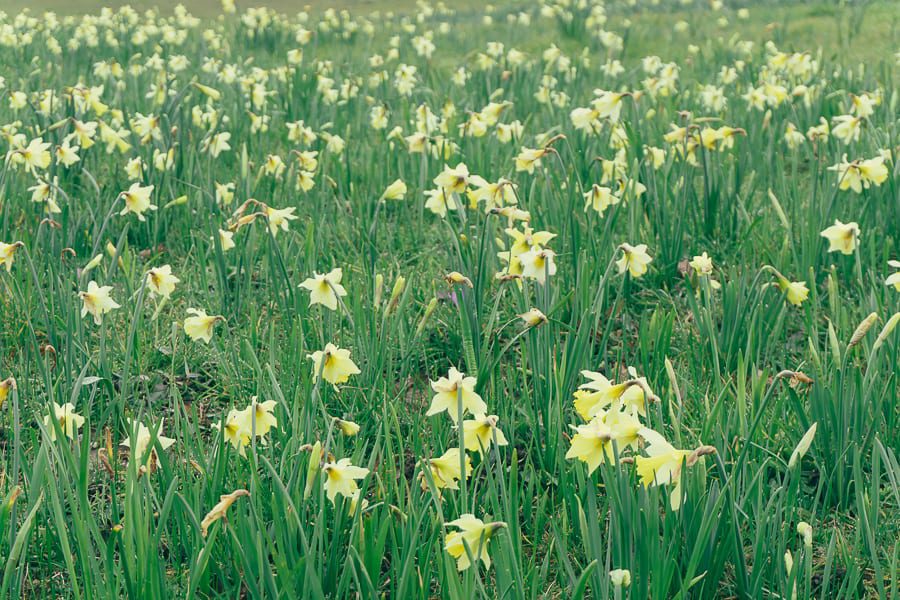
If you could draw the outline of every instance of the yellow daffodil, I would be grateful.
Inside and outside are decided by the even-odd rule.
[[[0,242],[0,264],[5,266],[7,273],[11,272],[16,252],[25,245],[23,242],[17,242],[10,244]]]
[[[431,382],[431,387],[436,393],[433,397],[426,416],[432,416],[446,411],[455,425],[460,415],[460,405],[462,414],[468,413],[475,414],[484,414],[487,410],[487,405],[475,391],[475,386],[477,381],[475,377],[466,377],[454,367],[451,367],[447,377],[442,377],[435,381]]]
[[[224,317],[216,315],[214,316],[208,315],[203,309],[189,308],[186,311],[193,316],[185,318],[183,325],[185,333],[194,341],[202,341],[208,344],[211,340],[215,324],[220,321],[225,321]]]
[[[575,409],[582,418],[588,421],[601,412],[611,406],[646,416],[645,394],[641,385],[634,380],[619,384],[613,384],[601,373],[585,370],[580,374],[590,380],[586,383],[582,384],[575,393]]]
[[[854,222],[848,223],[843,223],[836,219],[834,224],[822,231],[820,235],[829,241],[829,247],[828,252],[834,252],[838,251],[845,255],[849,255],[853,253],[857,246],[857,242],[860,231],[858,224]]]
[[[59,425],[60,429],[67,438],[74,439],[78,429],[80,429],[85,422],[85,418],[75,412],[75,406],[71,403],[67,403],[60,405],[54,402],[53,405],[53,414],[44,416],[43,421],[51,440],[56,440],[56,430],[51,420],[55,420]]]
[[[143,423],[137,423],[131,420],[128,424],[129,437],[122,442],[122,445],[130,449],[132,459],[143,460],[142,465],[146,466],[151,463],[151,460],[155,453],[155,449],[145,457],[146,452],[150,446],[151,441],[155,438],[163,450],[170,448],[174,444],[176,440],[162,435],[163,423],[162,418],[157,427],[155,435],[152,435],[148,427]]]
[[[130,212],[135,214],[140,221],[146,221],[144,213],[149,210],[155,210],[158,208],[150,202],[150,196],[154,189],[154,185],[142,186],[138,182],[131,184],[130,188],[121,194],[126,206],[121,210],[119,214],[124,215]]]
[[[547,277],[555,275],[557,271],[557,267],[555,263],[555,252],[547,248],[535,245],[530,250],[519,255],[518,258],[521,264],[522,271],[522,275],[527,278],[535,280],[542,285],[546,283]]]
[[[430,470],[431,476],[435,486],[438,490],[445,489],[455,490],[459,489],[457,482],[462,478],[460,450],[457,448],[450,448],[442,456],[425,461],[426,467]],[[464,459],[466,472],[464,477],[468,479],[472,471],[471,460],[467,454]],[[423,491],[428,488],[428,484],[424,472],[419,474]]]
[[[180,280],[172,274],[171,265],[163,265],[161,267],[150,269],[147,276],[147,285],[152,295],[158,295],[164,298],[169,299],[177,284]]]
[[[338,297],[343,297],[347,295],[345,288],[341,285],[342,275],[342,268],[336,268],[325,274],[314,273],[312,277],[308,278],[299,285],[310,292],[310,306],[316,304],[320,304],[332,310],[336,310],[338,303]]]
[[[351,375],[362,373],[350,357],[350,350],[340,348],[329,342],[324,350],[316,351],[306,357],[314,362],[313,371],[313,383],[317,382],[320,374],[324,380],[335,386],[346,382]]]
[[[83,302],[81,313],[82,318],[89,314],[93,316],[95,324],[101,325],[103,315],[121,307],[110,296],[112,286],[98,286],[94,280],[89,282],[87,290],[79,294]]]
[[[498,522],[486,523],[469,513],[462,515],[457,519],[446,524],[459,529],[446,535],[445,542],[445,549],[449,555],[457,560],[457,567],[460,572],[469,568],[472,563],[469,555],[476,560],[481,560],[487,569],[490,569],[491,561],[488,551],[488,543],[497,530],[506,527],[506,523]]]
[[[622,274],[627,270],[632,278],[639,278],[645,274],[652,259],[647,252],[647,246],[644,244],[633,246],[627,243],[622,243],[619,248],[622,252],[622,256],[616,262],[619,273]]]
[[[495,441],[498,447],[508,445],[508,442],[503,432],[499,429],[498,424],[499,418],[495,415],[476,414],[471,419],[463,421],[463,432],[464,446],[466,450],[482,453],[489,449]]]
[[[326,477],[324,487],[328,498],[333,504],[338,494],[351,499],[359,489],[356,480],[363,479],[368,475],[369,471],[367,468],[352,466],[350,458],[344,458],[334,462],[327,463],[321,468]]]

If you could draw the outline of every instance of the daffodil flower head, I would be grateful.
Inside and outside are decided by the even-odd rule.
[[[843,223],[836,219],[834,224],[822,231],[820,235],[829,241],[828,253],[838,251],[845,255],[852,255],[857,246],[857,243],[860,232],[858,224],[854,222],[848,223]]]
[[[151,295],[158,295],[164,298],[168,299],[171,295],[180,279],[172,274],[172,270],[170,265],[165,265],[148,270],[147,281],[148,288],[150,291]]]
[[[431,479],[438,490],[445,489],[458,490],[458,482],[462,477],[460,450],[456,448],[450,448],[442,456],[425,460],[425,467],[430,471]],[[472,470],[471,460],[467,454],[465,459],[465,478],[468,479]],[[428,489],[428,484],[424,470],[420,474],[420,479],[423,491]]]
[[[329,342],[324,350],[316,351],[306,357],[314,362],[313,373],[313,383],[317,382],[320,375],[326,381],[336,386],[345,383],[351,375],[356,375],[361,372],[357,366],[350,358],[350,350],[340,348]]]
[[[301,283],[300,287],[310,291],[310,305],[319,304],[333,310],[337,310],[338,298],[348,295],[345,289],[341,284],[342,276],[342,268],[336,268],[325,274],[314,273],[312,277],[308,278]]]
[[[185,333],[194,341],[201,341],[208,344],[211,340],[215,324],[220,321],[225,321],[224,317],[216,315],[208,315],[203,309],[189,308],[186,311],[193,316],[185,318],[183,326]]]
[[[632,278],[639,278],[645,274],[652,259],[647,252],[647,246],[644,244],[633,246],[627,243],[623,243],[618,247],[622,252],[622,256],[616,262],[619,273],[622,274],[628,271]]]
[[[435,381],[431,382],[431,387],[436,393],[433,397],[426,416],[432,416],[446,411],[454,424],[457,424],[460,414],[460,405],[462,414],[483,414],[487,412],[487,405],[475,391],[475,386],[477,381],[476,377],[467,377],[455,368],[451,367],[447,377],[442,377]]]
[[[135,214],[140,221],[146,221],[144,213],[149,210],[155,210],[158,208],[150,202],[150,196],[154,189],[154,185],[146,186],[141,186],[138,182],[134,182],[127,191],[123,191],[121,195],[125,204],[124,208],[120,211],[120,215],[124,215],[130,212]]]
[[[88,314],[92,314],[95,324],[101,325],[103,315],[121,307],[110,296],[112,286],[98,286],[96,282],[91,280],[86,291],[79,293],[83,303],[82,307],[81,316],[84,317]]]
[[[469,568],[472,564],[470,556],[476,560],[481,560],[487,569],[490,569],[491,561],[488,551],[488,544],[495,532],[507,525],[501,522],[486,523],[469,513],[462,515],[457,519],[446,524],[459,529],[446,535],[445,542],[445,549],[449,555],[457,560],[457,567],[460,572]]]
[[[141,466],[148,466],[152,462],[156,463],[154,459],[155,450],[147,451],[150,446],[151,442],[155,439],[164,451],[174,444],[176,440],[162,435],[163,425],[163,420],[161,419],[156,429],[155,435],[151,433],[149,428],[142,422],[129,421],[128,425],[129,437],[122,442],[122,445],[129,448],[131,453],[131,459],[142,461]]]
[[[321,468],[326,477],[324,487],[328,498],[333,504],[338,494],[348,498],[352,498],[359,488],[355,480],[364,479],[370,471],[366,468],[359,467],[351,465],[351,459],[344,458],[334,462],[327,463]]]
[[[498,427],[499,418],[495,415],[475,414],[472,419],[463,420],[463,435],[465,450],[483,453],[490,448],[495,441],[497,446],[507,446],[508,442],[504,434]]]
[[[60,429],[64,435],[70,439],[74,439],[78,429],[82,427],[85,421],[84,417],[76,413],[74,404],[68,403],[61,405],[54,402],[52,415],[46,415],[43,419],[43,423],[47,430],[51,440],[56,440],[56,429],[52,422],[55,421],[59,424]]]
[[[11,272],[16,252],[21,248],[24,247],[24,243],[20,241],[10,244],[0,242],[0,262],[6,269],[8,273]]]

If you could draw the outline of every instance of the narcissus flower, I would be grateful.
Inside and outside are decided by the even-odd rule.
[[[151,442],[155,438],[159,443],[161,448],[165,450],[172,446],[176,440],[162,435],[163,423],[162,418],[157,427],[155,436],[151,434],[149,428],[143,423],[136,423],[130,420],[128,424],[129,437],[121,443],[123,446],[128,447],[131,451],[131,458],[144,461],[141,463],[145,466],[151,462],[151,457],[155,454],[155,450],[151,451],[145,458],[144,456]]]
[[[437,176],[433,179],[434,184],[446,191],[447,194],[463,194],[466,190],[469,180],[469,174],[468,167],[463,163],[459,163],[456,167],[451,168],[445,164],[444,170]]]
[[[238,489],[231,493],[221,495],[219,501],[207,514],[201,522],[201,533],[203,537],[206,537],[210,526],[216,521],[225,518],[227,511],[238,498],[246,496],[250,496],[250,492],[244,489]]]
[[[767,265],[762,270],[768,270],[775,276],[776,280],[775,284],[786,296],[788,302],[795,306],[801,306],[804,301],[808,298],[809,290],[804,282],[793,282],[789,280],[775,268]],[[773,284],[765,284],[767,286]]]
[[[194,341],[202,341],[208,344],[211,340],[215,324],[220,321],[225,321],[224,317],[217,315],[212,316],[207,314],[203,309],[190,308],[186,311],[194,316],[185,318],[183,326],[185,333]]]
[[[886,277],[885,284],[888,286],[893,286],[900,293],[900,270]],[[892,260],[887,264],[897,269],[900,269],[900,261]]]
[[[580,373],[590,381],[581,385],[574,395],[575,399],[574,403],[576,411],[587,422],[612,405],[615,410],[624,410],[646,416],[644,388],[638,383],[644,380],[633,380],[618,384],[612,384],[602,373],[584,370]]]
[[[249,405],[244,409],[242,417],[248,430],[254,433],[258,437],[262,437],[268,434],[271,429],[277,426],[277,419],[274,415],[273,412],[278,403],[274,400],[270,400],[262,402],[258,402],[257,397],[253,396]]]
[[[488,545],[491,538],[497,530],[506,527],[506,523],[498,522],[486,523],[469,513],[462,515],[457,519],[446,524],[459,529],[446,535],[445,542],[445,549],[450,556],[457,559],[457,567],[459,571],[464,571],[472,565],[470,554],[476,561],[480,559],[489,570],[491,561],[488,551]]]
[[[164,298],[169,299],[176,285],[180,280],[172,274],[171,265],[164,265],[163,266],[148,270],[147,282],[148,288],[152,295],[158,295]]]
[[[8,397],[10,391],[16,388],[16,382],[14,378],[10,377],[0,382],[0,407],[1,409]]]
[[[442,377],[437,381],[431,382],[431,387],[436,393],[426,414],[430,416],[446,411],[455,425],[460,416],[460,404],[462,413],[483,414],[487,412],[487,405],[480,396],[474,391],[477,380],[475,377],[466,377],[454,367],[451,367],[447,377]]]
[[[334,385],[345,383],[351,375],[355,375],[361,372],[357,366],[350,358],[350,350],[337,348],[333,343],[328,343],[323,351],[316,351],[306,357],[314,362],[313,373],[313,383],[317,382],[320,374],[324,380]]]
[[[54,402],[53,405],[53,414],[44,416],[43,421],[44,425],[47,429],[51,440],[56,440],[56,430],[52,422],[52,419],[59,423],[60,429],[67,438],[74,439],[78,429],[80,429],[85,422],[85,418],[75,412],[75,406],[71,403],[67,403],[60,405]]]
[[[847,163],[847,156],[843,155],[842,161],[827,169],[837,172],[839,189],[843,191],[851,189],[857,194],[862,193],[863,189],[869,189],[871,185],[880,186],[888,177],[888,169],[884,164],[885,156],[880,156],[865,160],[855,160]]]
[[[518,257],[522,270],[522,275],[527,278],[533,279],[542,285],[546,283],[547,277],[555,275],[557,270],[555,262],[555,252],[547,248],[535,245],[529,251],[521,253]]]
[[[399,200],[404,198],[407,191],[407,186],[401,179],[397,179],[389,185],[382,194],[381,198],[385,200]]]
[[[834,224],[822,231],[820,235],[829,241],[829,247],[828,252],[840,251],[843,255],[849,255],[853,253],[857,246],[857,242],[860,231],[858,224],[856,222],[844,223],[836,219]]]
[[[126,192],[125,190],[121,195],[126,206],[120,211],[119,215],[124,215],[130,212],[135,214],[140,221],[146,221],[144,213],[149,210],[155,210],[158,208],[150,202],[150,197],[154,189],[154,185],[142,186],[135,181]]]
[[[450,448],[442,456],[424,461],[429,470],[435,486],[438,490],[443,489],[458,490],[458,482],[462,477],[460,449],[456,448]],[[472,471],[471,460],[466,454],[465,459],[465,478],[468,479]],[[421,471],[420,478],[423,491],[429,487],[425,474]]]
[[[585,202],[584,211],[586,212],[590,208],[602,216],[608,207],[619,202],[619,198],[615,196],[610,188],[596,184],[593,184],[592,188],[583,194]]]
[[[297,207],[290,207],[282,209],[276,209],[265,205],[265,212],[268,222],[269,230],[273,237],[277,236],[279,230],[284,231],[288,231],[290,221],[300,218],[293,214]]]
[[[462,424],[463,425],[464,445],[466,450],[482,453],[489,449],[495,440],[498,447],[509,445],[505,436],[498,426],[498,417],[494,415],[475,414],[473,418],[468,420],[464,420]]]
[[[247,412],[231,408],[228,412],[224,422],[211,424],[214,429],[220,429],[226,442],[229,443],[240,452],[241,456],[245,456],[245,448],[250,445],[252,435],[247,420]]]
[[[673,484],[673,488],[670,492],[670,505],[673,510],[678,510],[683,502],[684,495],[681,483],[682,465],[691,466],[700,460],[703,456],[715,453],[715,449],[709,446],[703,446],[692,451],[676,449],[659,434],[651,430],[645,430],[642,435],[648,444],[645,449],[647,456],[639,456],[634,459],[636,470],[642,484],[646,487]]]
[[[338,297],[343,297],[347,295],[345,288],[341,285],[342,275],[342,268],[336,268],[325,274],[314,273],[312,277],[308,278],[299,285],[310,292],[310,306],[316,304],[320,304],[332,310],[336,310],[338,303]]]
[[[352,498],[359,488],[356,480],[365,478],[369,474],[369,469],[361,467],[353,466],[350,458],[343,458],[335,463],[333,462],[326,463],[322,468],[323,473],[327,476],[324,486],[328,499],[334,503],[337,495],[340,494],[345,497]]]
[[[13,265],[15,255],[18,250],[24,246],[24,242],[17,242],[10,244],[0,242],[0,264],[6,267],[7,272],[10,272]]]
[[[95,324],[100,325],[104,314],[120,307],[110,296],[111,286],[98,286],[96,282],[92,280],[88,285],[87,291],[81,292],[80,295],[83,303],[81,312],[81,316],[84,317],[88,314],[92,314]]]
[[[633,246],[627,243],[623,243],[619,247],[623,254],[621,258],[616,261],[619,273],[622,274],[627,270],[633,278],[639,278],[645,274],[652,259],[647,252],[647,246],[644,244]]]
[[[602,463],[615,460],[615,452],[621,453],[628,447],[634,448],[639,440],[643,427],[636,417],[620,411],[612,411],[608,413],[599,413],[587,424],[575,427],[576,433],[572,438],[570,447],[565,457],[569,459],[576,459],[587,464],[590,473],[596,470]]]

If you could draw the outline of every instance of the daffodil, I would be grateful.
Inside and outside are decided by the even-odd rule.
[[[56,429],[51,421],[56,421],[64,435],[70,439],[74,439],[78,429],[82,427],[85,421],[84,417],[76,413],[74,404],[68,403],[61,405],[53,402],[53,414],[44,416],[43,421],[44,425],[47,430],[51,440],[56,440]]]
[[[162,435],[163,424],[163,420],[161,419],[156,429],[155,435],[151,433],[150,429],[142,422],[129,421],[128,426],[129,437],[122,442],[122,445],[129,448],[131,452],[131,458],[144,462],[140,463],[145,466],[151,464],[153,458],[156,450],[152,450],[148,455],[147,451],[150,446],[151,442],[155,439],[163,450],[166,450],[174,444],[176,440]]]
[[[176,285],[180,280],[172,274],[171,265],[164,265],[160,267],[153,268],[148,271],[147,280],[148,288],[152,295],[158,295],[164,298],[169,299]]]
[[[82,318],[89,314],[93,316],[95,324],[101,325],[103,315],[121,307],[110,296],[112,286],[98,286],[94,280],[89,282],[87,290],[80,293],[82,301],[82,307],[81,314]]]
[[[314,362],[313,371],[313,383],[317,382],[320,374],[324,380],[335,386],[347,382],[351,375],[356,375],[361,372],[357,366],[350,358],[350,350],[340,348],[329,342],[324,350],[316,351],[306,357]]]
[[[247,412],[231,408],[222,423],[213,423],[212,428],[221,430],[225,441],[230,444],[239,451],[242,456],[245,454],[245,448],[250,445],[252,435],[247,417]]]
[[[382,194],[382,199],[387,200],[399,200],[404,198],[407,191],[407,186],[401,179],[397,179],[389,185]]]
[[[622,256],[616,262],[619,273],[622,274],[627,270],[632,278],[639,278],[645,274],[652,259],[647,252],[647,246],[644,244],[633,246],[627,243],[622,243],[619,248],[622,252]]]
[[[463,194],[466,190],[469,179],[469,172],[467,166],[460,162],[456,167],[452,168],[446,165],[440,174],[434,178],[434,184],[446,191],[447,194]]]
[[[279,230],[288,232],[289,226],[289,221],[300,218],[293,214],[296,209],[295,207],[290,207],[282,209],[275,209],[266,205],[264,210],[268,221],[269,229],[273,237],[278,235]]]
[[[648,487],[659,485],[673,485],[669,497],[672,510],[678,510],[682,504],[684,496],[681,477],[683,464],[690,467],[705,455],[715,453],[715,449],[708,446],[703,446],[693,451],[677,449],[667,442],[661,435],[654,431],[646,429],[641,434],[647,442],[645,449],[646,456],[637,456],[634,460],[637,474],[643,486]]]
[[[244,409],[242,417],[243,421],[248,429],[258,437],[264,437],[273,428],[277,426],[277,419],[273,413],[274,409],[277,405],[276,400],[270,400],[259,403],[255,395],[251,400],[250,404]]]
[[[334,462],[330,462],[323,465],[322,470],[326,477],[324,487],[328,498],[333,504],[338,494],[351,499],[359,489],[356,480],[363,479],[368,475],[369,469],[361,467],[353,466],[350,458],[344,458]]]
[[[215,324],[220,321],[225,321],[224,317],[216,315],[210,316],[203,309],[189,308],[186,311],[193,316],[185,318],[183,325],[185,333],[194,341],[202,341],[208,344],[211,340]]]
[[[451,367],[447,377],[442,377],[435,381],[431,382],[431,387],[436,393],[433,397],[426,416],[432,416],[446,411],[455,425],[458,421],[460,413],[483,414],[487,412],[487,405],[475,391],[475,386],[477,381],[475,377],[467,377],[455,368]]]
[[[782,276],[777,278],[777,285],[786,295],[788,302],[795,306],[801,306],[804,301],[808,298],[809,290],[804,282],[793,282]]]
[[[545,284],[547,277],[555,275],[557,271],[557,267],[555,263],[555,252],[547,248],[535,244],[530,250],[519,255],[518,258],[521,264],[522,274],[524,277],[536,280],[539,284]]]
[[[590,474],[602,463],[614,460],[616,452],[621,453],[627,448],[633,448],[637,446],[643,427],[635,416],[619,411],[599,412],[589,423],[575,428],[576,434],[572,437],[570,447],[566,454],[566,459],[576,459],[587,464]]]
[[[16,252],[24,246],[24,242],[17,242],[10,244],[0,242],[0,262],[6,269],[8,273],[11,272]]]
[[[432,481],[437,489],[447,489],[458,490],[458,482],[462,477],[460,450],[456,448],[450,448],[442,456],[425,461],[426,468],[430,471]],[[465,459],[465,478],[468,479],[472,471],[471,460],[466,454]],[[420,476],[423,491],[428,488],[428,484],[424,472]]]
[[[613,384],[601,373],[585,370],[580,374],[590,381],[581,385],[575,393],[575,409],[582,418],[588,421],[609,407],[614,406],[616,410],[621,409],[636,413],[646,417],[645,394],[641,385],[634,380],[619,384]]]
[[[348,437],[352,437],[357,435],[360,430],[360,426],[356,423],[352,421],[336,418],[335,422],[338,428],[344,436]]]
[[[466,450],[482,453],[489,449],[494,441],[498,447],[508,445],[508,442],[503,432],[499,429],[498,424],[499,418],[495,415],[476,414],[475,414],[472,419],[464,420],[462,424],[463,428],[463,434],[464,446]]]
[[[900,293],[900,270],[898,270],[887,277],[885,281],[885,285],[889,286],[893,286]],[[896,269],[900,269],[900,262],[895,260],[889,261],[889,265]]]
[[[316,304],[320,304],[332,310],[337,310],[338,298],[348,295],[345,289],[341,284],[342,276],[342,268],[336,268],[325,274],[314,273],[312,277],[308,278],[299,285],[310,292],[310,306]]]
[[[602,216],[608,207],[619,202],[619,198],[614,195],[611,189],[594,183],[591,189],[584,193],[585,204],[584,209],[585,213],[590,208]]]
[[[838,251],[845,255],[849,255],[853,253],[857,246],[857,242],[860,232],[858,224],[854,222],[844,223],[836,219],[834,224],[822,231],[820,235],[829,241],[829,247],[828,252],[833,252]]]
[[[154,185],[145,186],[141,186],[137,181],[130,186],[130,188],[121,194],[126,206],[120,211],[120,215],[124,215],[130,212],[135,214],[140,221],[146,221],[144,213],[149,210],[155,210],[158,208],[150,202],[150,196],[154,189]]]
[[[460,572],[469,568],[472,563],[470,556],[476,560],[481,560],[486,568],[490,569],[491,561],[488,551],[489,540],[500,529],[506,527],[506,523],[498,522],[486,523],[469,513],[462,515],[457,519],[446,524],[459,530],[447,534],[445,540],[445,549],[449,555],[457,560],[457,567]]]

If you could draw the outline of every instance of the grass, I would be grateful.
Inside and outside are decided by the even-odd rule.
[[[333,16],[314,6],[309,22],[262,12],[222,16],[212,5],[191,6],[202,19],[160,14],[6,21],[2,29],[0,121],[9,152],[0,173],[0,239],[7,267],[0,276],[0,600],[10,597],[499,598],[898,598],[900,582],[899,292],[885,282],[897,270],[900,200],[897,183],[896,20],[892,4],[760,4],[748,8],[612,2],[605,6],[509,3],[419,8],[420,17],[365,15],[370,5],[351,3],[352,16]],[[601,112],[582,130],[571,111],[590,106],[597,88],[624,91],[618,116]],[[875,100],[856,140],[840,140],[839,116],[851,113],[851,94]],[[875,159],[864,189],[854,192],[833,168],[846,153],[848,161]],[[836,221],[854,223],[846,253],[832,251],[822,232]],[[317,362],[329,344],[347,351],[356,368],[335,377],[340,358]],[[83,297],[91,282],[107,287],[117,306],[93,318],[104,294]],[[593,184],[609,189],[603,211],[584,206]],[[465,193],[505,179],[498,195],[473,200]],[[328,307],[300,283],[340,267],[342,276],[311,282]],[[99,14],[99,6],[45,5],[62,13]],[[424,153],[412,151],[417,130],[440,142]],[[169,297],[158,290],[165,264],[178,279]],[[59,146],[78,147],[79,160],[67,166],[55,157]],[[644,253],[652,259],[646,272],[617,262]],[[750,109],[743,95],[758,86],[765,106]],[[822,119],[831,125],[827,140],[806,136]],[[708,83],[727,103],[718,107],[701,92]],[[230,146],[214,157],[214,136],[225,132]],[[528,229],[555,234],[513,245]],[[586,408],[583,387],[593,377],[598,390]],[[706,138],[725,125],[739,129],[733,137]],[[527,169],[527,148],[542,150],[539,164]],[[521,273],[501,259],[509,252],[527,266]],[[461,86],[451,76],[462,65],[469,79]],[[79,137],[81,121],[104,124]],[[121,214],[129,188],[139,202]],[[142,185],[156,210],[139,206]],[[722,67],[735,67],[734,81],[721,80]],[[429,417],[436,396],[447,410]],[[470,512],[487,526],[457,520]],[[787,143],[791,125],[802,139]],[[616,58],[622,72],[603,69]]]

